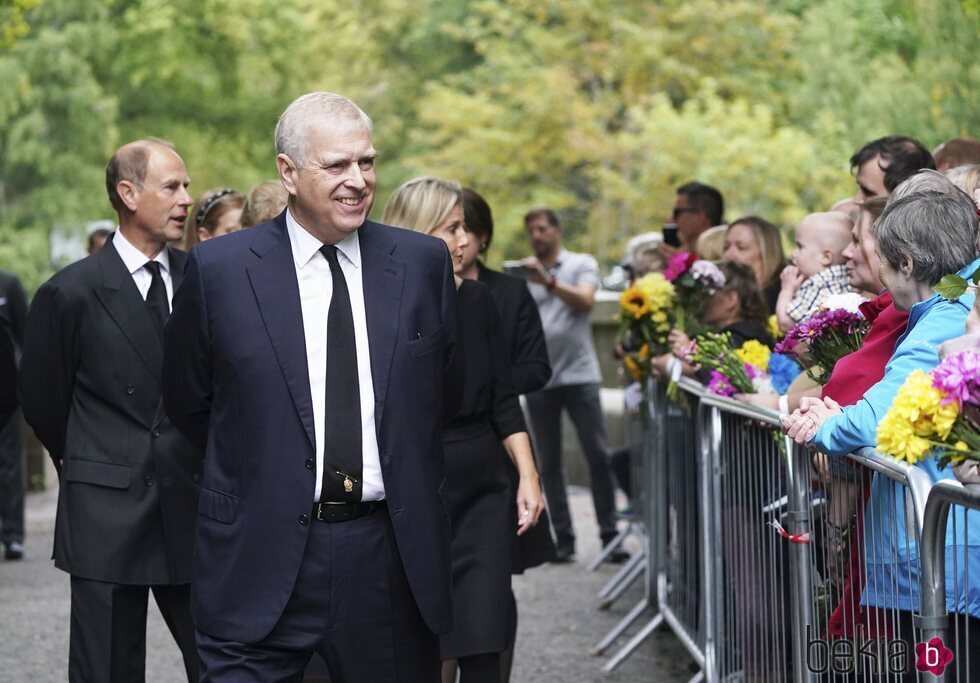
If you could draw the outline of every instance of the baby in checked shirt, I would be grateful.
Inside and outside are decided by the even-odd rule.
[[[778,324],[783,331],[789,331],[799,322],[808,318],[818,311],[819,307],[829,296],[853,291],[849,285],[843,252],[851,240],[852,221],[845,213],[833,212],[812,213],[805,217],[796,228],[795,248],[792,254],[792,264],[784,268],[781,275],[781,288],[776,305],[776,313]]]

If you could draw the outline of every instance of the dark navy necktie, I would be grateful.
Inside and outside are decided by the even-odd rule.
[[[350,296],[346,280],[339,264],[336,245],[325,245],[319,250],[329,263],[333,285],[333,290],[327,318],[327,361],[326,366],[324,462],[320,501],[325,502],[356,502],[361,500],[363,485],[361,480],[363,469],[361,419],[356,344]]]
[[[170,310],[166,288],[161,272],[160,262],[150,261],[143,267],[151,273],[151,283],[148,290],[145,303],[158,328],[158,332],[162,335],[164,326],[169,315]]]

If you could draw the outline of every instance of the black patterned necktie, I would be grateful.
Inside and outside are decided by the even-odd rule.
[[[319,249],[330,265],[333,287],[327,322],[327,361],[326,366],[324,462],[320,501],[325,502],[356,502],[361,500],[363,485],[361,480],[363,468],[360,402],[355,333],[349,290],[338,260],[336,245],[325,245]]]
[[[151,283],[148,290],[145,303],[158,328],[159,333],[163,335],[163,329],[169,315],[170,310],[165,283],[162,277],[160,263],[155,261],[149,261],[143,267],[151,273]]]

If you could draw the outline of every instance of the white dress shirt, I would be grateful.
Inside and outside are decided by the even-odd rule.
[[[327,260],[319,251],[323,244],[299,224],[288,210],[286,220],[299,288],[314,418],[317,477],[313,502],[320,502],[324,461],[324,443],[330,439],[325,433],[325,395],[327,351],[327,318],[332,295],[332,275]],[[362,474],[362,501],[380,500],[385,497],[375,425],[374,395],[362,278],[363,271],[357,231],[335,245],[339,252],[338,259],[348,286],[354,325],[360,400],[363,469]]]
[[[150,271],[145,268],[146,263],[151,260],[158,262],[161,267],[161,274],[167,293],[168,305],[172,311],[173,288],[168,252],[166,248],[160,251],[153,259],[149,259],[140,251],[128,241],[120,230],[116,230],[113,236],[112,243],[128,270],[131,274],[142,297],[145,302],[152,279]]]

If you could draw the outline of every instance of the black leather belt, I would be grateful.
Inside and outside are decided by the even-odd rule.
[[[313,519],[326,523],[335,523],[351,521],[373,513],[386,507],[386,500],[378,501],[352,502],[340,503],[322,502],[313,504],[312,513]]]

